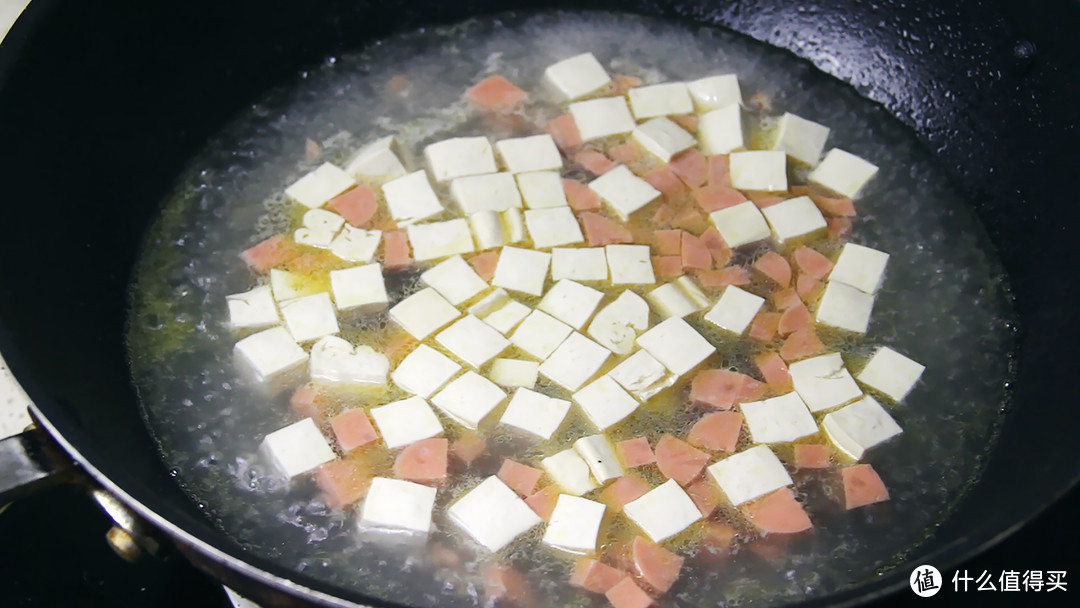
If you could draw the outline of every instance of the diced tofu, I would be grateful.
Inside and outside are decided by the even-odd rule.
[[[574,330],[569,326],[541,311],[532,311],[521,323],[510,337],[511,343],[530,355],[541,360],[547,359],[563,342]]]
[[[500,421],[502,423],[520,429],[545,440],[549,440],[565,419],[571,405],[569,401],[550,397],[523,387],[515,391]]]
[[[922,365],[888,347],[880,347],[856,377],[860,382],[877,390],[898,402],[904,399],[914,386],[926,368]]]
[[[478,369],[488,361],[502,352],[511,343],[502,334],[473,315],[467,315],[435,336],[435,341],[474,369]]]
[[[576,217],[569,206],[535,209],[529,209],[524,212],[525,222],[534,245],[538,249],[545,249],[557,246],[583,242],[584,237]]]
[[[604,247],[588,247],[584,248],[552,248],[551,277],[556,281],[567,279],[582,281],[600,281],[608,279],[608,267]]]
[[[682,318],[701,310],[697,304],[692,300],[674,283],[668,283],[656,288],[646,294],[646,298],[659,313],[665,318],[675,317]]]
[[[677,376],[682,376],[702,362],[715,352],[715,348],[684,320],[677,318],[669,318],[638,337],[637,344],[663,364],[666,368]]]
[[[558,498],[543,537],[543,542],[548,545],[571,553],[586,554],[595,552],[600,527],[606,507],[603,503],[565,494],[561,494]]]
[[[828,353],[790,364],[789,371],[795,390],[811,412],[817,412],[840,406],[862,396],[862,392],[846,368],[840,353]]]
[[[436,391],[462,368],[459,364],[428,345],[421,344],[406,356],[397,366],[391,374],[391,378],[396,385],[410,393],[426,398]]]
[[[834,267],[828,277],[829,280],[846,284],[868,294],[873,294],[877,292],[883,282],[884,274],[889,258],[889,254],[878,250],[848,242],[843,247]]]
[[[426,174],[421,170],[394,179],[385,183],[381,187],[391,216],[399,223],[406,224],[433,217],[443,212],[443,207],[431,186]]]
[[[346,172],[360,179],[381,181],[393,179],[405,175],[407,172],[397,153],[397,143],[394,136],[386,136],[364,146],[350,159],[345,168]]]
[[[795,391],[786,394],[760,401],[741,403],[740,408],[754,443],[774,443],[789,442],[818,432],[818,428],[813,416]]]
[[[501,246],[507,243],[501,213],[488,210],[468,215],[468,222],[473,234],[477,250],[485,250]]]
[[[260,454],[284,477],[289,478],[305,473],[324,463],[332,460],[336,457],[333,450],[311,418],[305,418],[300,421],[268,434],[260,445]]]
[[[651,284],[656,282],[651,261],[649,245],[632,245],[616,244],[604,246],[609,269],[610,280],[613,285],[634,284]]]
[[[628,95],[633,114],[637,120],[643,120],[655,117],[676,114],[685,114],[693,111],[693,103],[686,83],[676,82],[678,83],[667,83],[633,88],[629,90]]]
[[[332,198],[343,192],[357,183],[352,176],[331,163],[325,163],[285,189],[285,194],[305,206],[313,209],[320,207]]]
[[[623,507],[623,512],[646,533],[649,538],[655,542],[660,542],[683,531],[702,517],[700,511],[686,492],[673,480],[669,480]]]
[[[365,263],[370,262],[374,257],[382,238],[382,232],[378,230],[368,230],[345,225],[329,245],[331,252],[338,257],[347,261]]]
[[[587,463],[571,448],[562,451],[541,460],[541,465],[555,483],[564,491],[575,496],[579,496],[595,489],[597,485],[592,478]]]
[[[551,254],[532,250],[514,247],[504,247],[500,254],[493,279],[492,284],[509,290],[522,292],[531,295],[542,295],[550,261]]]
[[[574,332],[559,345],[555,350],[539,367],[539,373],[569,391],[576,391],[596,373],[611,354],[607,349],[581,334]]]
[[[497,169],[492,148],[486,137],[479,136],[448,139],[424,147],[424,155],[435,178],[439,182],[470,175],[494,173]]]
[[[270,271],[270,283],[274,299],[279,303],[318,292],[319,287],[314,286],[312,282],[308,281],[305,275],[299,273],[273,268]]]
[[[603,375],[595,381],[573,394],[572,398],[591,421],[601,432],[620,421],[635,411],[639,405],[637,400],[628,393],[613,379],[608,375]]]
[[[413,256],[416,261],[426,261],[471,252],[475,250],[473,239],[467,220],[462,218],[447,221],[418,224],[411,224],[406,227],[407,236],[413,250]]]
[[[554,140],[548,133],[534,136],[506,139],[496,142],[495,147],[508,171],[515,173],[520,173],[540,171],[559,171],[563,165],[562,159]]]
[[[404,299],[390,309],[388,314],[391,320],[403,327],[407,332],[418,340],[422,340],[432,333],[446,325],[462,314],[432,288],[425,288]]]
[[[255,374],[258,380],[263,381],[297,368],[308,359],[308,355],[295,341],[288,331],[281,327],[274,327],[246,337],[234,345],[235,351]]]
[[[828,152],[823,160],[807,177],[808,181],[819,184],[844,196],[851,198],[855,198],[863,187],[876,173],[878,168],[874,165],[859,157],[838,148],[834,148]]]
[[[257,328],[278,324],[281,322],[271,288],[267,286],[260,286],[246,292],[228,295],[226,301],[229,313],[229,324],[234,329]],[[606,264],[604,270],[606,277]]]
[[[758,445],[719,461],[708,467],[707,471],[720,487],[732,504],[738,505],[793,483],[793,481],[780,460],[770,448],[764,445]]]
[[[683,129],[673,121],[665,117],[658,117],[637,126],[632,132],[631,137],[639,143],[642,147],[665,163],[669,161],[672,156],[697,144],[695,137]]]
[[[521,207],[522,203],[520,194],[513,175],[508,172],[466,176],[453,179],[450,185],[450,193],[463,213],[467,215],[483,211],[502,211],[509,208]]]
[[[503,229],[504,240],[506,244],[512,244],[519,243],[525,240],[526,236],[523,212],[518,208],[510,208],[500,212],[500,218],[502,223]]]
[[[303,226],[294,232],[294,239],[297,243],[319,248],[329,248],[332,241],[344,223],[344,218],[334,212],[323,209],[311,209],[304,214],[302,220]]]
[[[763,305],[765,299],[733,285],[728,285],[714,307],[704,315],[705,320],[723,329],[742,336]]]
[[[695,106],[698,112],[703,112],[741,103],[742,97],[736,74],[729,74],[707,77],[687,83],[688,88]]]
[[[539,362],[515,359],[496,358],[493,362],[488,374],[489,379],[502,386],[510,388],[521,387],[532,389],[535,385],[538,378]]]
[[[745,141],[743,129],[741,107],[737,102],[732,104],[709,111],[701,115],[698,127],[698,132],[703,152],[708,155],[727,154],[745,148]]]
[[[873,307],[874,297],[848,285],[834,281],[829,281],[826,286],[819,302],[816,314],[817,323],[861,334],[866,333]]]
[[[782,244],[794,239],[811,235],[819,231],[824,232],[827,226],[825,218],[809,196],[799,196],[765,208],[762,212],[772,229],[774,236],[778,242]]]
[[[785,113],[781,118],[778,125],[776,137],[771,149],[785,152],[790,156],[811,166],[816,165],[822,154],[830,129],[816,122],[810,121],[790,113]]]
[[[710,219],[722,236],[724,241],[729,247],[734,248],[768,238],[771,233],[770,227],[761,212],[753,202],[747,201],[710,213]]]
[[[443,428],[438,418],[424,398],[417,396],[408,398],[370,409],[369,411],[388,449],[394,449],[424,439],[435,436],[443,432]]]
[[[324,336],[339,333],[339,328],[335,310],[329,293],[323,292],[312,295],[300,297],[280,303],[281,313],[288,331],[299,344],[317,339]]]
[[[450,382],[439,392],[432,397],[431,401],[437,408],[456,421],[470,429],[476,429],[482,420],[506,398],[506,393],[494,383],[473,371],[468,371]]]
[[[556,283],[544,296],[540,301],[537,308],[579,330],[585,325],[604,296],[603,292],[565,278]]]
[[[602,66],[592,53],[585,53],[558,62],[545,69],[544,76],[544,82],[558,93],[561,101],[573,100],[597,91],[612,81]]]
[[[902,432],[902,430],[881,405],[869,395],[862,399],[824,416],[822,427],[833,443],[841,450],[856,460],[861,459],[865,451]]]
[[[690,276],[684,275],[675,280],[675,283],[682,291],[697,307],[700,310],[708,306],[710,300],[694,280]]]
[[[756,151],[734,152],[730,155],[730,172],[732,187],[742,190],[775,191],[782,191],[787,190],[786,156],[784,152],[778,151]]]
[[[661,193],[645,180],[633,174],[629,168],[624,165],[620,165],[608,171],[588,184],[589,188],[596,192],[618,217],[625,222],[636,211],[659,197]]]
[[[468,300],[489,286],[461,256],[457,255],[449,258],[424,272],[420,276],[421,281],[426,285],[434,289],[452,305],[457,305]]]
[[[498,551],[542,521],[517,494],[496,476],[490,476],[451,505],[447,511],[448,517],[474,540],[492,552]]]
[[[615,135],[630,133],[635,128],[635,121],[623,97],[604,97],[596,99],[571,103],[569,109],[583,142]]]
[[[590,324],[586,333],[599,343],[618,355],[629,354],[633,348],[638,332],[648,329],[649,321],[649,308],[647,302],[632,291],[625,290],[615,300],[600,310]]]
[[[508,334],[524,319],[529,315],[532,309],[508,297],[508,301],[502,306],[486,315],[482,320],[489,325],[504,335]]]
[[[310,375],[312,379],[335,383],[361,384],[386,386],[390,363],[386,356],[365,345],[354,346],[347,341],[335,336],[325,336],[312,346],[310,362]]]
[[[362,527],[391,529],[425,533],[429,531],[431,526],[431,518],[437,492],[436,488],[408,481],[381,477],[375,477],[372,481],[363,503],[359,523]]]
[[[515,175],[517,184],[526,207],[530,209],[539,209],[568,207],[568,202],[559,173],[554,171],[535,171]]]
[[[589,467],[593,478],[600,484],[623,475],[624,471],[608,439],[602,434],[598,434],[580,438],[574,442],[573,448]]]
[[[375,263],[339,270],[334,270],[329,273],[332,293],[335,305],[339,311],[355,311],[366,315],[377,313],[388,306],[389,299],[385,286],[381,264]]]
[[[645,350],[640,350],[621,362],[607,374],[624,388],[639,399],[644,401],[673,384],[676,378],[657,360]]]

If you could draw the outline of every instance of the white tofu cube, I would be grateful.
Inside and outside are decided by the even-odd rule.
[[[724,240],[731,248],[735,248],[769,238],[771,231],[767,221],[755,204],[751,200],[741,203],[710,213],[710,220],[721,234]]]
[[[834,267],[828,277],[829,280],[846,284],[868,294],[875,294],[882,284],[884,277],[884,272],[890,256],[885,252],[852,243],[846,243],[843,247]]]
[[[338,270],[333,270],[329,273],[332,293],[334,302],[339,311],[355,311],[365,315],[380,312],[388,306],[389,300],[384,281],[381,264],[375,263]]]
[[[629,168],[624,165],[619,165],[593,180],[588,184],[589,188],[596,192],[620,219],[627,221],[633,213],[659,197],[661,193],[645,180],[633,174]]]
[[[451,181],[450,188],[451,195],[457,203],[462,212],[467,215],[483,211],[502,211],[509,208],[522,207],[522,201],[513,174],[506,172],[500,172],[455,178]]]
[[[545,544],[574,554],[590,554],[595,552],[600,527],[607,506],[602,503],[562,493],[558,498],[542,539]]]
[[[569,206],[559,173],[552,171],[535,171],[515,175],[517,184],[526,207],[530,209],[563,208]]]
[[[542,171],[553,171],[558,172],[563,166],[562,158],[553,138],[548,134],[506,139],[496,142],[495,147],[508,171],[515,173],[520,173]]]
[[[736,74],[729,74],[707,77],[690,82],[687,86],[697,111],[704,112],[743,102],[739,83]]]
[[[862,334],[866,333],[871,315],[875,297],[840,282],[828,281],[818,305],[816,313],[816,323]]]
[[[675,283],[682,291],[697,307],[700,310],[708,306],[710,302],[708,296],[703,292],[694,279],[687,275],[683,275],[675,280]]]
[[[818,432],[817,423],[796,391],[785,394],[760,401],[742,403],[739,408],[743,414],[752,439],[756,443],[776,443],[789,442]]]
[[[288,331],[298,343],[302,343],[318,339],[324,336],[339,333],[339,328],[335,310],[329,293],[323,292],[312,295],[305,296],[285,301],[280,304],[281,313]]]
[[[387,312],[390,318],[418,340],[422,340],[432,333],[446,325],[462,314],[432,288],[424,288],[402,300]]]
[[[503,229],[504,239],[505,244],[515,244],[524,241],[526,237],[524,218],[522,211],[518,208],[510,208],[500,212]]]
[[[784,152],[778,151],[756,151],[734,152],[730,155],[730,174],[733,188],[743,190],[774,191],[783,191],[788,189],[786,167],[786,156]]]
[[[640,400],[645,401],[665,388],[673,385],[676,378],[657,360],[645,350],[639,350],[621,362],[607,374],[624,388]]]
[[[551,273],[552,279],[556,281],[567,279],[582,281],[600,281],[608,279],[608,267],[604,247],[586,247],[584,248],[552,248]]]
[[[329,248],[332,241],[344,223],[344,219],[336,213],[323,209],[311,209],[304,214],[302,221],[303,226],[294,232],[294,239],[297,243],[319,248]]]
[[[561,343],[555,350],[539,367],[539,373],[569,391],[575,391],[593,377],[611,354],[607,349],[579,333],[574,332]]]
[[[491,284],[510,290],[538,296],[542,295],[550,261],[551,254],[533,250],[507,246],[501,250]]]
[[[537,383],[539,362],[515,359],[498,358],[493,361],[487,377],[494,382],[504,387],[513,388],[520,387],[532,389]]]
[[[513,299],[509,299],[506,304],[489,314],[482,319],[485,323],[494,328],[504,335],[508,334],[523,320],[528,316],[531,311],[529,307]]]
[[[683,318],[700,310],[695,302],[688,297],[679,286],[673,283],[667,283],[652,290],[646,294],[646,299],[665,319],[673,317]]]
[[[399,223],[407,224],[430,218],[442,213],[444,209],[436,194],[432,188],[425,172],[421,170],[394,179],[385,183],[381,186],[387,206],[392,217]]]
[[[258,380],[264,381],[297,368],[308,359],[308,355],[294,340],[288,331],[281,327],[274,327],[243,338],[235,344],[234,351],[254,373]]]
[[[290,478],[305,473],[326,462],[333,460],[336,456],[333,450],[311,418],[304,419],[266,435],[260,446],[260,453],[283,477]]]
[[[443,428],[438,418],[425,399],[418,396],[408,398],[370,409],[369,412],[388,449],[395,449],[420,440],[436,436],[443,432]]]
[[[506,398],[506,393],[494,383],[473,371],[466,371],[465,373],[451,381],[440,391],[431,398],[431,403],[448,416],[467,428],[476,429],[482,420]]]
[[[777,242],[783,244],[793,239],[805,237],[826,229],[826,221],[817,207],[809,196],[795,197],[765,208],[762,212],[772,229],[773,234]]]
[[[859,157],[840,149],[834,148],[828,152],[821,162],[807,177],[808,181],[818,184],[849,198],[855,198],[863,187],[879,171],[876,166]]]
[[[606,97],[571,103],[569,109],[583,141],[587,141],[631,132],[635,126],[635,122],[632,116],[624,98],[620,97]]]
[[[563,342],[574,331],[571,327],[543,312],[533,310],[521,323],[510,337],[511,343],[530,355],[540,360],[547,359]]]
[[[448,139],[424,147],[424,155],[435,178],[439,182],[470,175],[494,173],[497,169],[492,148],[486,137],[479,136]]]
[[[571,405],[569,401],[550,397],[521,386],[516,390],[501,418],[500,423],[520,429],[545,440],[549,440],[558,429],[565,418]]]
[[[816,122],[810,121],[790,113],[785,113],[780,119],[772,149],[786,152],[790,156],[811,166],[816,165],[822,154],[830,129]]]
[[[744,334],[747,328],[764,304],[764,298],[748,292],[734,285],[729,285],[724,290],[714,307],[704,315],[705,320],[721,328],[740,336]]]
[[[812,413],[833,408],[845,404],[862,396],[862,392],[846,368],[840,353],[829,353],[789,364],[789,370],[795,390]]]
[[[501,213],[488,210],[469,215],[467,219],[473,235],[477,250],[481,251],[501,246],[507,243]]]
[[[435,341],[474,369],[478,369],[491,359],[502,352],[511,343],[502,334],[473,315],[466,315],[435,336]]]
[[[569,206],[538,209],[529,209],[524,212],[526,226],[536,249],[545,249],[557,246],[583,242],[584,237],[576,217]]]
[[[397,149],[397,143],[394,136],[386,136],[368,144],[355,153],[346,165],[345,171],[358,179],[381,181],[393,179],[405,175],[407,172],[399,157]]]
[[[490,476],[455,502],[447,511],[448,517],[474,540],[492,552],[496,552],[542,521],[519,496],[496,476]]]
[[[457,255],[449,258],[420,274],[420,279],[424,284],[434,289],[449,302],[455,306],[473,297],[489,286],[461,256]]]
[[[406,391],[415,395],[426,398],[432,394],[462,369],[461,365],[428,345],[420,344],[399,363],[390,376],[395,384]]]
[[[609,274],[612,285],[637,284],[651,284],[656,282],[650,255],[650,247],[646,245],[613,244],[604,246],[609,269]]]
[[[865,451],[901,433],[902,430],[881,405],[870,396],[866,396],[858,401],[825,415],[822,423],[822,427],[832,442],[842,451],[857,460],[861,459]]]
[[[733,103],[727,106],[711,110],[701,115],[698,126],[698,133],[701,143],[702,151],[707,155],[727,154],[746,148],[742,119],[741,106],[737,103]]]
[[[544,72],[543,81],[557,93],[560,101],[573,100],[595,92],[608,85],[611,81],[606,71],[592,53],[585,53],[561,61],[547,67]]]
[[[632,132],[631,137],[646,150],[663,162],[669,162],[672,156],[697,144],[696,138],[673,121],[665,117],[658,117],[637,126]]]
[[[366,263],[370,262],[374,257],[382,238],[382,232],[378,230],[368,230],[345,225],[341,231],[328,246],[333,254],[344,260],[353,262]]]
[[[580,406],[582,410],[599,431],[603,431],[627,417],[636,410],[639,404],[637,400],[628,393],[613,379],[608,375],[603,375],[595,381],[573,394],[572,400]]]
[[[313,345],[310,357],[309,370],[311,378],[315,380],[333,383],[386,386],[390,364],[387,357],[366,345],[353,345],[344,339],[334,336],[327,336],[322,338]]]
[[[319,292],[322,288],[315,282],[311,281],[307,275],[274,268],[270,270],[270,283],[273,296],[278,303]]]
[[[597,484],[592,479],[588,465],[571,447],[541,460],[541,466],[558,486],[567,493],[577,496],[584,494],[596,488]]]
[[[361,527],[400,530],[424,533],[429,532],[437,492],[436,488],[408,481],[381,477],[374,477],[364,499],[359,521]]]
[[[478,301],[468,307],[467,312],[483,320],[489,315],[503,307],[510,302],[514,301],[507,293],[504,289],[496,287]]]
[[[324,163],[285,189],[285,194],[289,197],[303,205],[312,209],[320,207],[333,198],[356,184],[352,176],[331,163]]]
[[[669,480],[624,506],[623,511],[651,540],[658,543],[683,531],[702,517],[696,505],[686,492],[673,480]]]
[[[666,368],[677,376],[681,376],[697,366],[715,352],[715,348],[683,319],[671,318],[662,322],[638,337],[637,344],[663,364]]]
[[[629,101],[635,118],[640,121],[655,117],[693,112],[693,103],[686,83],[676,82],[631,88],[628,92]]]
[[[638,332],[649,328],[649,307],[645,300],[630,290],[625,290],[615,300],[600,310],[590,324],[586,333],[599,343],[618,355],[628,354],[632,351]]]
[[[459,254],[469,253],[475,250],[473,239],[467,220],[462,218],[447,221],[418,224],[411,224],[406,227],[408,241],[412,247],[413,257],[416,261],[423,261],[437,259]]]
[[[257,328],[275,325],[281,322],[271,288],[267,286],[260,286],[246,292],[225,296],[229,314],[229,325],[234,329]]]
[[[573,448],[589,467],[594,480],[600,484],[623,475],[624,471],[608,439],[602,434],[598,434],[580,438],[574,442]]]
[[[714,463],[707,468],[708,473],[720,487],[731,503],[736,506],[791,484],[793,481],[780,460],[770,448],[764,445],[758,445]]]
[[[543,297],[538,304],[537,308],[566,323],[575,329],[581,329],[590,318],[604,296],[603,292],[568,279],[564,279],[557,282]]]
[[[884,394],[897,402],[902,401],[910,392],[926,368],[918,363],[888,347],[880,347],[857,376],[858,381]]]

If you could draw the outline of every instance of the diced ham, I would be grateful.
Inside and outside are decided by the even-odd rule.
[[[491,111],[502,111],[507,110],[524,101],[527,96],[526,92],[505,78],[499,75],[492,75],[469,88],[466,94],[467,99],[472,103],[483,109]]]
[[[321,148],[318,143],[308,137],[305,141],[305,152],[304,157],[305,161],[311,162],[319,158],[322,152]]]
[[[631,142],[611,146],[607,151],[610,158],[617,163],[629,165],[639,160],[641,155],[639,146]]]
[[[675,173],[670,167],[665,165],[648,171],[642,178],[667,197],[672,197],[685,191],[686,187]]]
[[[809,328],[813,325],[812,315],[800,299],[799,304],[788,307],[782,314],[778,327],[778,332],[783,336],[787,336],[799,330]]]
[[[672,226],[695,233],[699,233],[705,230],[707,226],[707,220],[696,208],[688,207],[677,212],[670,222]]]
[[[779,254],[773,251],[769,251],[756,260],[753,264],[753,267],[767,277],[782,287],[788,287],[791,281],[792,272],[789,264],[785,258]]]
[[[837,197],[814,193],[810,193],[810,197],[818,207],[824,215],[831,216],[851,217],[856,215],[856,211],[852,199],[845,197]]]
[[[569,152],[581,146],[583,142],[579,131],[572,115],[567,113],[548,121],[547,126],[547,130],[554,140],[558,148],[564,152]]]
[[[794,332],[786,339],[781,348],[779,353],[783,360],[789,363],[818,353],[824,350],[824,345],[819,338],[813,328],[805,328]]]
[[[492,250],[474,256],[468,260],[474,271],[484,280],[490,282],[494,275],[500,252]]]
[[[614,608],[648,608],[655,605],[653,599],[635,583],[631,577],[626,577],[609,589],[605,594],[605,596]]]
[[[458,435],[451,447],[451,453],[457,458],[467,465],[470,464],[486,450],[486,443],[483,437],[478,433],[474,431],[464,431]]]
[[[688,495],[697,507],[702,516],[707,518],[714,512],[719,505],[722,499],[722,494],[719,488],[710,480],[702,478],[692,483],[685,489]]]
[[[791,377],[787,365],[779,354],[773,351],[769,351],[755,356],[754,360],[770,390],[775,394],[785,393],[790,391],[793,387]]]
[[[545,522],[550,520],[550,516],[554,509],[560,492],[557,486],[553,484],[538,491],[525,499],[526,504]]]
[[[393,467],[394,476],[398,478],[421,483],[440,482],[446,478],[447,468],[448,440],[441,437],[436,437],[417,441],[405,447],[396,458]]]
[[[715,226],[711,226],[700,234],[700,238],[709,250],[713,258],[715,266],[722,267],[729,262],[732,256],[732,252]]]
[[[708,454],[669,434],[664,434],[656,445],[655,452],[658,467],[665,476],[684,486],[690,483],[700,474],[709,458]]]
[[[327,250],[317,250],[302,254],[293,259],[287,264],[286,268],[290,271],[301,274],[324,274],[330,271],[340,260]]]
[[[721,269],[702,271],[695,274],[702,285],[707,288],[718,288],[730,285],[735,285],[739,286],[748,284],[750,279],[745,270],[741,266],[733,265]]]
[[[377,209],[376,192],[369,186],[362,184],[330,200],[327,205],[331,209],[339,214],[351,225],[357,227],[365,227],[374,215]]]
[[[708,176],[708,164],[705,156],[695,148],[691,148],[674,156],[669,163],[670,167],[681,180],[690,188],[697,188],[704,184]]]
[[[632,88],[640,86],[643,82],[641,78],[634,76],[622,74],[615,74],[612,78],[615,93],[621,95],[627,93]]]
[[[807,246],[800,246],[794,251],[793,256],[796,266],[808,275],[820,280],[824,279],[829,274],[834,264],[824,255],[817,251]]]
[[[670,119],[684,129],[694,134],[698,130],[699,119],[698,115],[693,113],[689,113],[685,114],[671,115]]]
[[[705,521],[701,542],[701,545],[710,553],[714,555],[727,552],[736,536],[736,530],[728,524],[714,521]]]
[[[745,193],[750,200],[760,209],[764,209],[775,205],[786,200],[786,197],[769,192],[747,191]]]
[[[405,331],[399,331],[388,338],[383,346],[382,352],[385,354],[392,364],[396,365],[416,347],[418,341]]]
[[[708,157],[708,183],[712,186],[720,186],[731,187],[730,170],[730,159],[728,155],[723,154],[721,155],[715,155]]]
[[[327,406],[325,395],[317,388],[312,383],[299,386],[290,397],[290,405],[291,409],[302,417],[309,417],[320,421],[325,415]]]
[[[386,89],[393,93],[401,93],[411,86],[410,80],[405,76],[401,74],[394,74],[387,82]]]
[[[500,606],[510,605],[520,608],[527,608],[535,605],[535,598],[525,575],[516,569],[506,564],[494,563],[483,566],[482,571],[485,598],[493,605]]]
[[[642,496],[652,489],[648,484],[635,474],[630,473],[620,477],[605,488],[601,493],[601,500],[612,508],[616,512],[621,512],[625,505]]]
[[[586,211],[597,210],[601,208],[602,202],[599,194],[594,191],[586,185],[574,180],[563,178],[562,183],[569,205],[575,211]]]
[[[532,495],[543,473],[542,471],[533,467],[519,463],[505,458],[496,476],[519,494],[525,497]]]
[[[750,401],[755,401],[763,398],[768,393],[768,388],[766,384],[748,376],[736,401],[740,403]]]
[[[712,451],[735,452],[743,422],[743,416],[740,412],[728,411],[707,413],[693,425],[687,436],[687,441],[697,447]]]
[[[338,414],[330,419],[330,424],[338,444],[345,453],[354,449],[372,442],[379,436],[363,408],[357,408]]]
[[[858,507],[889,500],[889,494],[887,489],[877,472],[868,464],[860,464],[842,469],[842,474],[846,509],[853,509]]]
[[[800,272],[796,280],[796,292],[804,303],[810,303],[816,298],[818,290],[821,284],[821,281],[807,274]]]
[[[571,585],[597,593],[605,593],[626,576],[624,572],[591,558],[580,558],[576,563],[569,581]]]
[[[663,256],[653,256],[652,261],[655,274],[660,278],[676,278],[683,274],[683,258],[678,255],[665,255]]]
[[[636,437],[636,438],[620,441],[615,446],[617,454],[625,467],[634,468],[657,462],[654,454],[646,437]]]
[[[367,490],[374,475],[373,471],[361,461],[350,459],[337,459],[325,463],[316,468],[314,475],[315,481],[327,506],[333,509],[340,509],[355,502],[365,495]]]
[[[694,199],[701,208],[707,213],[709,213],[733,206],[747,200],[745,196],[739,191],[726,186],[714,185],[707,185],[693,190],[692,194]]]
[[[827,446],[818,444],[798,444],[794,446],[795,464],[797,468],[804,469],[823,469],[830,467],[830,451]]]
[[[657,209],[652,219],[652,225],[655,227],[659,227],[667,225],[674,216],[674,210],[669,204],[662,204],[657,207]]]
[[[715,409],[726,410],[731,409],[736,403],[755,400],[764,394],[765,388],[763,384],[747,375],[728,370],[718,369],[700,371],[692,380],[690,398],[695,403],[708,405]]]
[[[461,565],[465,561],[463,555],[458,551],[440,542],[435,542],[427,547],[427,556],[431,564],[441,567],[453,567]]]
[[[383,264],[385,269],[392,271],[401,270],[411,265],[412,263],[411,251],[406,232],[402,230],[396,230],[383,232],[384,259]]]
[[[827,230],[829,238],[833,240],[842,240],[847,238],[851,233],[853,229],[853,223],[850,218],[842,217],[835,217],[827,219]]]
[[[600,175],[610,170],[616,166],[614,162],[602,153],[596,150],[588,149],[577,151],[572,160],[594,175]]]
[[[707,270],[711,268],[713,260],[711,252],[701,239],[689,233],[684,233],[681,242],[681,248],[682,266],[686,268]]]
[[[759,312],[755,317],[750,327],[748,334],[751,338],[761,341],[771,341],[775,336],[777,332],[781,315],[780,313],[768,312]]]
[[[780,311],[784,311],[792,307],[801,305],[802,301],[797,292],[794,288],[788,288],[779,290],[773,293],[771,297],[774,308]]]
[[[636,536],[632,542],[631,551],[635,571],[649,586],[661,593],[668,591],[677,579],[684,562],[684,558],[656,544],[641,536]]]
[[[791,534],[804,531],[814,527],[802,506],[797,500],[793,492],[787,488],[781,488],[743,507],[743,511],[753,525],[763,532],[779,534]]]
[[[291,238],[282,234],[273,236],[242,252],[240,258],[253,270],[260,273],[269,271],[270,269],[287,263],[299,256],[301,252]]]
[[[586,239],[590,246],[597,246],[624,243],[631,243],[633,239],[629,229],[614,220],[593,212],[584,212],[578,215],[584,227]]]
[[[681,255],[683,232],[682,230],[656,230],[654,233],[654,244],[659,255],[677,256]]]

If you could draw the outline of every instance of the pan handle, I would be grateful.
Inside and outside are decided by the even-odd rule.
[[[0,439],[0,505],[4,505],[47,487],[72,480],[76,471],[76,465],[51,438],[49,434],[35,425],[20,434]]]

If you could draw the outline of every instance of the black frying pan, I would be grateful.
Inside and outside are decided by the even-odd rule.
[[[399,29],[454,21],[480,12],[564,4],[578,8],[614,8],[724,25],[803,56],[880,103],[918,133],[976,207],[1009,272],[1023,329],[1010,409],[998,445],[977,484],[926,545],[885,575],[814,603],[848,603],[873,597],[905,583],[913,564],[953,565],[1021,525],[1076,483],[1080,462],[1073,454],[1080,410],[1072,400],[1080,323],[1074,303],[1080,300],[1080,281],[1073,280],[1080,213],[1070,192],[1076,160],[1080,51],[1073,40],[1080,24],[1080,6],[1069,1],[1051,4],[970,2],[941,7],[939,3],[764,1],[512,3],[477,0],[465,2],[287,2],[65,3],[35,0],[0,48],[0,178],[5,216],[0,225],[0,349],[27,390],[45,427],[93,476],[178,541],[195,559],[227,581],[257,581],[265,598],[294,595],[330,603],[368,602],[245,554],[206,519],[169,476],[143,426],[128,375],[123,335],[127,284],[141,236],[179,171],[210,135],[272,85],[292,77],[301,67]]]

